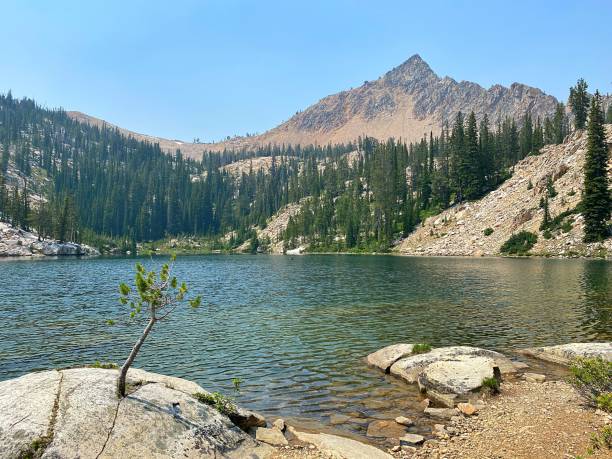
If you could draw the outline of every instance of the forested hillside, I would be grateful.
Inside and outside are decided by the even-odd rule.
[[[313,250],[384,250],[424,219],[455,202],[477,198],[498,186],[509,176],[515,163],[547,143],[560,143],[570,130],[565,109],[560,103],[553,119],[532,119],[529,113],[519,120],[476,120],[476,115],[457,113],[452,124],[416,143],[405,144],[392,139],[383,143],[370,138],[356,139],[354,144],[323,147],[269,147],[256,150],[205,154],[201,162],[185,158],[178,150],[175,155],[165,153],[156,145],[125,136],[117,129],[80,123],[61,110],[48,110],[27,99],[17,100],[9,94],[0,96],[0,152],[1,156],[0,217],[16,226],[34,228],[40,236],[95,243],[112,238],[129,247],[137,241],[150,241],[178,235],[192,235],[222,241],[226,248],[236,247],[256,235],[255,227],[265,227],[267,220],[286,204],[301,203],[302,210],[291,218],[283,235],[287,248],[307,242]],[[251,247],[265,246],[267,242],[254,240]],[[264,158],[253,163],[266,165],[253,167],[249,158]]]

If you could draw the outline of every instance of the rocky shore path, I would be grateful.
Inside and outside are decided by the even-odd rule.
[[[406,448],[388,452],[396,458],[417,459],[551,459],[585,457],[592,459],[609,458],[610,450],[595,450],[587,456],[587,451],[591,445],[591,435],[607,424],[612,423],[612,416],[584,405],[584,401],[572,386],[563,381],[530,382],[518,381],[502,383],[500,395],[487,398],[485,406],[475,416],[457,418],[448,422],[437,440],[428,440],[418,449]],[[324,458],[329,456],[306,445],[281,447],[277,449],[270,458],[279,459]]]

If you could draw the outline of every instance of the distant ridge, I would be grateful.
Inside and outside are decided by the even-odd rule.
[[[248,137],[237,137],[218,143],[196,144],[144,135],[121,129],[125,133],[140,139],[159,143],[162,149],[173,153],[178,147],[186,156],[199,158],[204,150],[220,151],[224,149],[252,149],[270,144],[283,145],[337,144],[349,142],[366,135],[383,140],[392,137],[406,141],[415,141],[432,131],[438,134],[444,122],[451,120],[458,111],[467,112],[474,111],[479,119],[487,113],[492,123],[499,118],[509,117],[519,119],[528,111],[535,118],[548,116],[554,112],[557,102],[555,97],[545,94],[542,90],[515,82],[509,87],[495,85],[487,89],[475,83],[466,81],[458,82],[449,77],[439,77],[419,55],[415,54],[402,64],[396,67],[374,81],[366,82],[359,87],[325,97],[305,110],[294,115],[287,121],[260,135]],[[103,121],[78,112],[68,112],[70,117],[93,124],[99,124]]]

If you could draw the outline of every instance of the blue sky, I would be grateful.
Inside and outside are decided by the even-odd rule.
[[[0,4],[0,92],[12,89],[14,95],[32,97],[45,106],[79,110],[139,132],[171,138],[214,140],[230,135],[265,131],[326,95],[362,84],[364,80],[374,79],[418,52],[440,76],[448,75],[458,80],[472,80],[486,87],[496,83],[507,85],[517,81],[536,86],[565,101],[569,86],[583,76],[592,88],[612,93],[612,1],[385,1],[335,0],[283,1],[122,1],[106,0],[102,2],[3,0]]]

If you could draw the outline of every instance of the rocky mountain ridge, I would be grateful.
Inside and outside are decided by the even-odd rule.
[[[437,134],[445,122],[453,119],[458,111],[467,112],[474,111],[479,119],[486,114],[492,121],[507,117],[519,119],[528,112],[535,118],[552,115],[558,100],[539,89],[515,82],[509,87],[495,85],[488,89],[469,81],[457,81],[447,76],[440,78],[418,54],[373,81],[368,81],[358,87],[327,96],[278,126],[260,135],[234,138],[218,143],[192,143],[140,134],[121,128],[94,117],[75,111],[66,112],[74,119],[101,127],[105,124],[137,139],[159,144],[163,150],[174,154],[178,148],[186,157],[199,158],[205,150],[213,151],[251,149],[270,144],[282,145],[341,144],[355,141],[359,136],[369,136],[384,140],[392,137],[409,142],[419,140],[432,131]]]
[[[331,144],[347,143],[365,135],[384,140],[391,137],[400,138],[408,142],[418,140],[431,131],[438,133],[444,122],[452,120],[458,111],[467,112],[474,111],[479,118],[487,114],[491,120],[508,117],[518,119],[528,112],[535,118],[552,115],[558,100],[538,89],[515,82],[508,88],[498,84],[486,89],[475,83],[466,81],[458,82],[449,77],[439,77],[419,55],[414,55],[405,62],[374,81],[365,82],[362,86],[325,97],[305,110],[298,113],[284,123],[258,136],[250,137],[240,137],[216,144],[205,144],[210,150],[252,148],[269,144]]]

